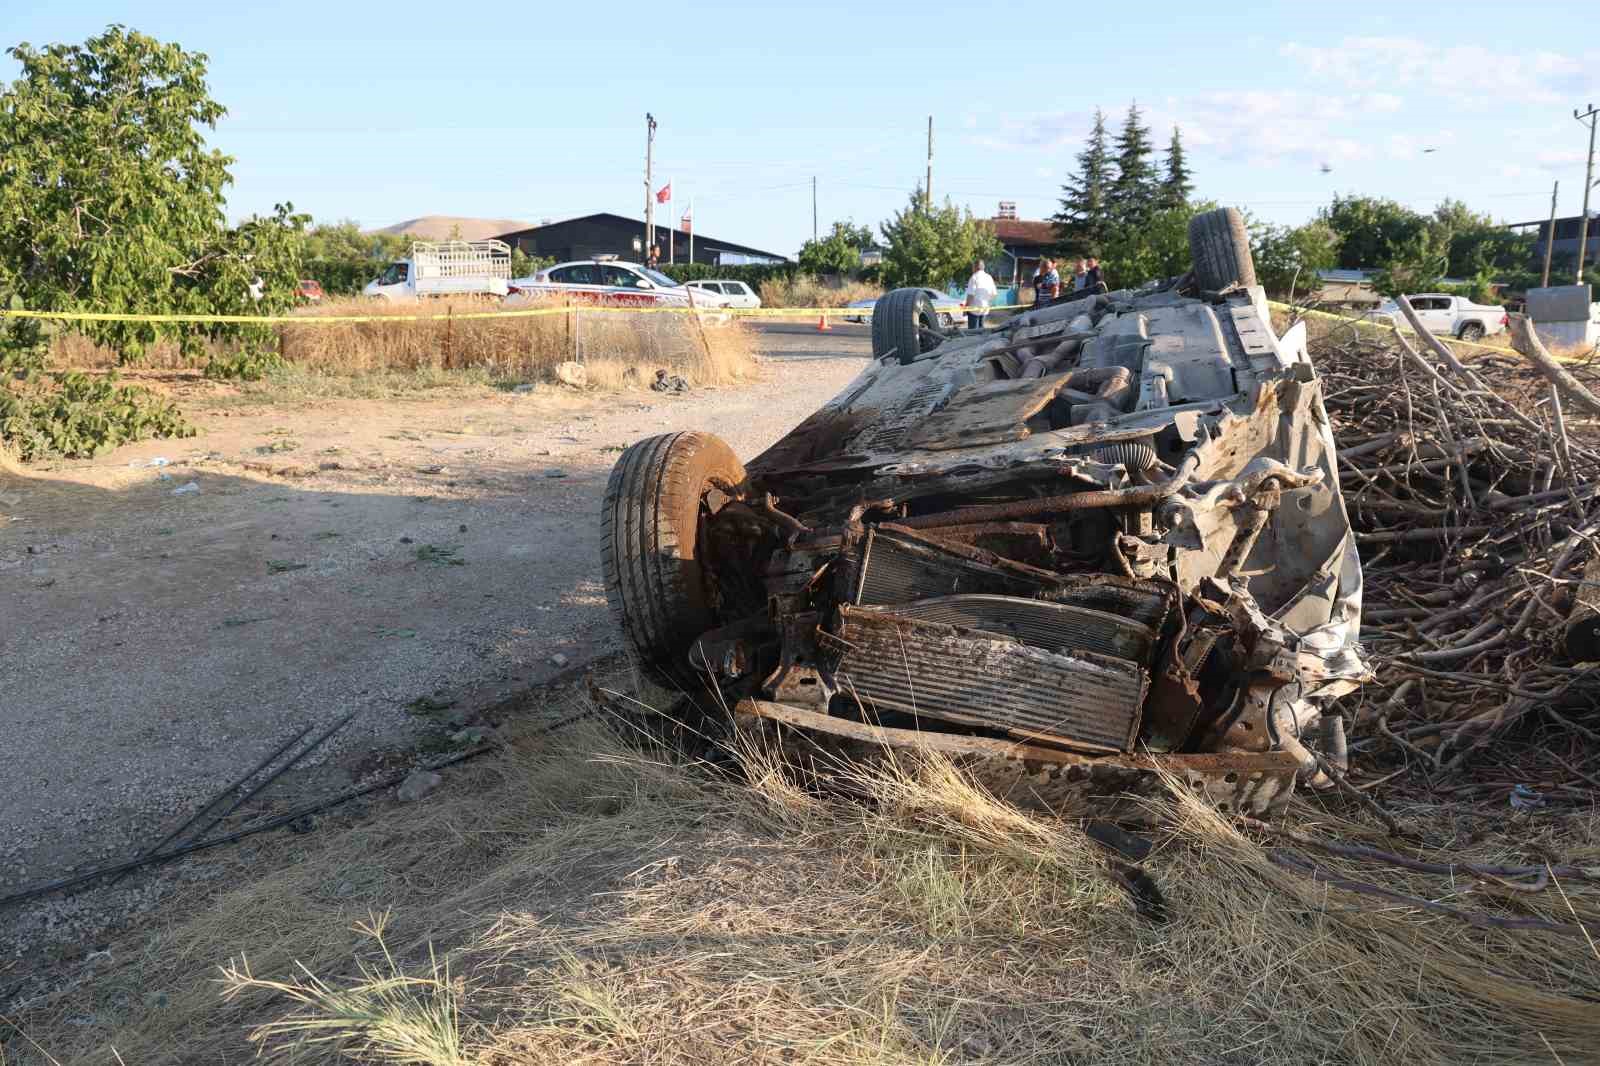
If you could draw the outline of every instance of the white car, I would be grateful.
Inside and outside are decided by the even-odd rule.
[[[742,309],[759,309],[762,305],[759,296],[754,293],[747,284],[741,281],[721,279],[693,280],[685,284],[690,288],[724,298],[728,307]]]
[[[1430,333],[1452,336],[1465,341],[1473,341],[1504,331],[1508,325],[1508,317],[1504,309],[1498,306],[1477,304],[1462,297],[1438,293],[1423,293],[1407,297],[1423,325]],[[1371,313],[1374,320],[1389,324],[1399,323],[1404,317],[1395,300],[1388,300]]]
[[[727,298],[719,294],[689,290],[661,272],[639,264],[602,259],[562,263],[539,271],[531,276],[512,280],[506,306],[514,306],[553,296],[570,297],[579,302],[616,306],[693,306],[720,309],[725,307]]]
[[[933,303],[940,327],[949,328],[957,322],[965,312],[964,301],[934,288],[924,288],[920,290],[925,292]],[[865,312],[870,312],[879,299],[875,297],[851,302],[845,306],[850,309],[860,308]],[[845,320],[858,323],[866,321],[870,316],[866,314],[856,316],[845,316]]]

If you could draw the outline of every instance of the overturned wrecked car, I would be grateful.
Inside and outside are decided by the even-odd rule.
[[[1343,761],[1342,721],[1327,705],[1367,676],[1358,648],[1361,566],[1339,488],[1335,449],[1302,325],[1276,337],[1238,211],[1220,208],[1191,221],[1192,270],[1162,283],[1052,303],[980,332],[943,331],[923,289],[894,290],[877,301],[872,323],[874,361],[848,388],[746,466],[717,437],[689,431],[653,437],[630,446],[613,469],[604,506],[604,560],[610,604],[641,664],[712,706],[730,707],[741,726],[841,749],[903,747],[942,751],[982,770],[986,781],[1013,796],[1058,805],[1080,796],[1133,790],[1164,771],[1224,808],[1263,812],[1285,801],[1298,781],[1322,788]]]

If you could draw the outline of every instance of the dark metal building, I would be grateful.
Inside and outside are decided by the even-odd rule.
[[[550,258],[559,262],[613,255],[625,261],[643,261],[646,255],[644,223],[639,219],[608,213],[598,213],[498,235],[498,239],[527,255]],[[715,265],[785,263],[785,256],[696,233],[693,237],[693,262]],[[690,233],[657,224],[656,236],[661,262],[689,262]]]
[[[1559,256],[1575,257],[1578,249],[1581,215],[1554,219],[1554,254]],[[1550,220],[1536,220],[1524,223],[1512,224],[1506,227],[1519,233],[1536,232],[1535,255],[1543,257],[1550,227]],[[1593,263],[1600,254],[1600,216],[1591,216],[1587,231],[1585,262]]]

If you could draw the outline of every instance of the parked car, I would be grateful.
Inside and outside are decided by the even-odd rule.
[[[593,259],[562,263],[539,271],[532,276],[511,280],[508,307],[556,295],[567,296],[581,302],[618,306],[690,306],[720,308],[726,306],[727,296],[697,289],[692,292],[663,273],[647,266],[610,259]]]
[[[742,309],[757,309],[762,306],[760,298],[742,281],[718,279],[689,281],[687,287],[725,298],[727,307]]]
[[[324,299],[325,293],[319,281],[312,279],[303,279],[298,282],[297,291],[298,298],[308,303],[319,303]]]
[[[414,242],[407,258],[390,263],[379,277],[368,284],[363,291],[367,297],[391,300],[407,300],[421,297],[468,296],[505,297],[510,273],[510,247],[499,240],[478,241]]]
[[[964,304],[962,300],[930,287],[917,290],[927,294],[936,312],[938,325],[942,328],[948,328],[962,319],[964,312]],[[868,298],[851,302],[845,307],[867,311],[873,310],[879,298]],[[846,321],[861,323],[871,316],[863,314],[859,316],[844,316]]]
[[[1510,318],[1502,307],[1477,304],[1463,297],[1434,293],[1424,293],[1407,297],[1422,323],[1431,333],[1453,336],[1466,341],[1474,341],[1506,330]],[[1387,300],[1371,313],[1373,318],[1391,324],[1404,321],[1396,300]]]
[[[898,747],[946,752],[1017,801],[1067,802],[1083,792],[1152,788],[1162,772],[1223,808],[1262,812],[1285,803],[1298,780],[1323,789],[1343,757],[1342,719],[1328,705],[1369,676],[1359,648],[1362,568],[1341,495],[1335,447],[1302,323],[1277,336],[1239,212],[1220,208],[1191,221],[1192,272],[1138,289],[1060,299],[981,332],[940,333],[937,306],[927,289],[896,289],[875,302],[871,364],[836,397],[746,465],[716,436],[691,430],[637,441],[613,468],[602,506],[603,566],[610,608],[639,663],[686,693],[709,693],[693,713],[803,752],[822,742],[851,753]]]

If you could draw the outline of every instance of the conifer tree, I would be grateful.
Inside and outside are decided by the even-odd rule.
[[[1194,187],[1186,161],[1179,128],[1175,124],[1165,160],[1166,174],[1162,181],[1159,200],[1161,208],[1180,207],[1187,203]]]
[[[1051,218],[1066,250],[1079,254],[1098,254],[1109,234],[1110,222],[1108,199],[1112,175],[1104,114],[1097,107],[1092,129],[1084,149],[1077,157],[1077,170],[1062,187],[1060,210]]]
[[[1115,174],[1107,191],[1107,204],[1113,228],[1122,229],[1144,223],[1157,207],[1159,184],[1151,158],[1153,151],[1149,128],[1142,124],[1140,111],[1135,103],[1130,105],[1121,131],[1115,141]]]

